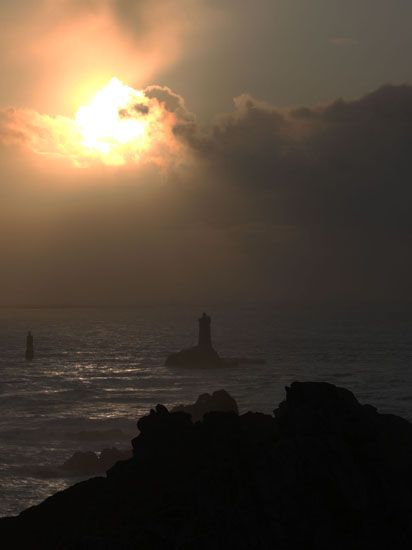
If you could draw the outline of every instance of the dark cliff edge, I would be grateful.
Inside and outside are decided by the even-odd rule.
[[[211,412],[205,414],[202,421],[193,423],[190,415],[183,411],[170,412],[161,405],[137,422],[140,433],[133,441],[133,458],[118,463],[107,472],[107,477],[97,477],[78,484],[49,498],[39,505],[24,511],[18,517],[0,519],[0,542],[2,548],[57,549],[214,549],[334,550],[347,549],[412,549],[412,424],[396,416],[378,414],[374,407],[360,404],[350,391],[324,383],[296,383],[287,388],[286,398],[271,416],[259,413]]]

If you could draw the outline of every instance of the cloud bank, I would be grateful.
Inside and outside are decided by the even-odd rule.
[[[410,153],[412,134],[412,87],[408,85],[394,86],[387,85],[355,101],[339,100],[321,107],[280,110],[246,95],[235,99],[235,111],[222,117],[213,127],[207,137],[195,131],[184,136],[202,161],[210,184],[203,203],[213,205],[211,211],[203,210],[203,214],[211,217],[217,223],[244,226],[245,238],[240,240],[251,265],[256,265],[268,294],[307,299],[310,295],[328,298],[383,299],[411,297],[412,260],[408,251],[411,245],[412,225],[409,208],[412,199]]]
[[[130,170],[117,174],[116,187],[110,185],[104,172],[94,176],[101,186],[76,191],[77,203],[67,207],[67,199],[74,191],[46,191],[53,196],[53,213],[60,212],[58,223],[49,211],[40,224],[31,223],[30,241],[42,268],[32,270],[32,287],[26,298],[54,301],[129,303],[167,301],[236,300],[412,300],[411,219],[409,210],[412,198],[410,152],[412,140],[412,86],[387,86],[354,101],[339,100],[323,106],[281,110],[245,94],[235,99],[235,110],[218,118],[209,128],[200,127],[185,109],[183,99],[166,88],[148,87],[147,98],[158,101],[174,116],[171,131],[177,143],[191,159],[191,165],[173,166],[160,181],[150,175],[140,176]],[[30,256],[25,245],[26,228],[17,233],[14,248],[5,245],[9,266]],[[7,296],[18,296],[16,275],[2,286],[9,289]],[[21,139],[21,132],[3,128],[8,139]],[[59,267],[49,259],[59,249]],[[54,229],[52,240],[44,237],[51,225]],[[2,218],[6,230],[11,228]]]

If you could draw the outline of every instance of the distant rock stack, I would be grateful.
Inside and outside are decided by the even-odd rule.
[[[26,344],[25,359],[29,361],[33,360],[34,356],[34,340],[31,331],[29,331],[26,338]]]
[[[198,321],[199,325],[198,345],[192,348],[188,349],[169,355],[166,360],[166,366],[172,366],[197,367],[210,367],[223,366],[224,362],[219,356],[212,346],[211,331],[211,318],[204,312],[202,316]]]

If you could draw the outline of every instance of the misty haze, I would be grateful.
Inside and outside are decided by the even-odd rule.
[[[404,550],[412,548],[412,224],[411,217],[412,69],[412,5],[401,1],[277,0],[17,0],[1,3],[0,101],[0,547],[32,549],[263,550]]]

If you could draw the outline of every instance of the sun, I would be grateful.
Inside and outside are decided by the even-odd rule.
[[[112,160],[115,165],[120,152],[124,152],[125,146],[131,146],[136,153],[140,152],[149,146],[148,126],[150,122],[148,99],[142,91],[136,90],[124,84],[116,78],[112,78],[102,89],[97,92],[88,104],[80,107],[75,116],[75,122],[79,132],[81,144],[85,149],[107,157],[108,161]]]
[[[95,92],[87,103],[78,107],[73,116],[49,115],[30,110],[13,110],[8,113],[7,126],[11,135],[16,136],[23,141],[27,148],[43,159],[61,160],[79,168],[94,167],[98,165],[116,166],[131,165],[149,166],[154,165],[163,170],[170,166],[181,163],[185,157],[185,149],[175,130],[180,122],[175,95],[168,88],[155,85],[149,86],[143,90],[135,89],[123,83],[117,78],[112,78],[107,84]]]

